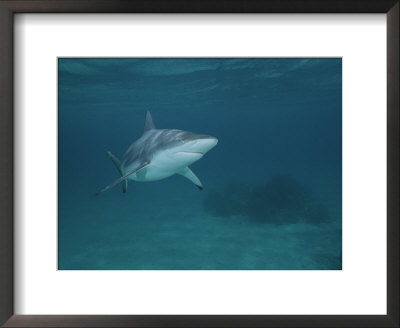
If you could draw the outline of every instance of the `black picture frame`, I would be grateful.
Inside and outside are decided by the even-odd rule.
[[[13,0],[0,0],[0,186],[0,323],[5,327],[399,327],[399,140],[399,0],[200,0],[196,1],[184,0],[89,0],[85,1],[73,0],[29,0],[25,1]],[[15,315],[13,289],[14,280],[13,259],[13,230],[14,156],[13,83],[13,18],[15,13],[385,13],[387,17],[387,315],[258,315],[254,316],[204,315],[93,315]]]

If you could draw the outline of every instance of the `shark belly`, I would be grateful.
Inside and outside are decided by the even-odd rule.
[[[173,175],[177,172],[168,168],[164,168],[156,167],[150,164],[145,170],[144,168],[141,172],[137,172],[133,178],[133,180],[138,181],[155,181],[164,179]]]
[[[167,178],[175,174],[180,174],[180,172],[189,165],[198,160],[203,156],[199,153],[193,153],[181,152],[179,153],[174,153],[171,157],[171,154],[165,153],[161,153],[156,156],[151,160],[149,165],[135,173],[127,178],[135,181],[155,181]],[[125,168],[124,171],[129,172],[131,168]],[[136,166],[136,164],[132,166]]]

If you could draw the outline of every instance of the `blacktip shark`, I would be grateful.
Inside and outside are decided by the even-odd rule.
[[[179,174],[185,177],[195,184],[200,190],[204,187],[198,178],[188,166],[199,160],[218,143],[218,139],[214,137],[175,129],[156,129],[149,111],[146,113],[144,129],[142,136],[129,147],[123,156],[121,161],[109,151],[106,152],[120,173],[121,177],[99,191],[97,195],[102,193],[123,181],[123,192],[127,192],[128,180],[141,181],[156,181],[166,178],[175,174]]]

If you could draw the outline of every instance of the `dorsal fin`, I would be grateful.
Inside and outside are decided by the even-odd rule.
[[[154,129],[155,129],[155,126],[152,119],[151,115],[149,111],[147,111],[146,114],[144,127],[143,132],[144,133],[149,130]]]

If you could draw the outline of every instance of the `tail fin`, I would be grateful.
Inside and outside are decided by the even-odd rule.
[[[119,178],[114,181],[105,187],[101,190],[96,193],[96,195],[99,195],[107,190],[124,181],[131,175],[148,166],[151,163],[148,161],[144,161],[144,162],[127,173],[123,175]]]
[[[110,151],[106,150],[106,153],[110,158],[114,164],[118,171],[121,175],[122,177],[123,173],[121,167],[121,161],[113,154]],[[127,191],[128,185],[128,181],[126,180],[124,180],[122,186],[123,186],[122,189],[123,193],[126,193]]]

